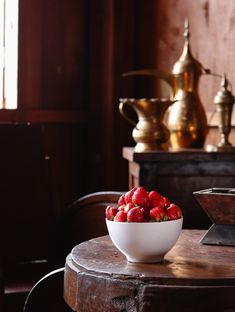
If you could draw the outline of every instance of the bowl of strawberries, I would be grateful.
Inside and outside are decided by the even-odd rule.
[[[129,262],[142,263],[154,263],[163,261],[165,255],[175,244],[178,239],[182,229],[183,219],[182,211],[180,207],[174,203],[171,203],[169,199],[165,197],[155,190],[148,192],[143,186],[133,188],[133,189],[120,196],[116,206],[107,206],[105,211],[106,219],[106,223],[109,235],[113,243],[119,251],[123,253]]]

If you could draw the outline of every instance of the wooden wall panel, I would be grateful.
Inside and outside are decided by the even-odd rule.
[[[225,72],[232,85],[231,91],[235,93],[235,74],[234,76],[235,64],[234,50],[235,44],[234,40],[235,34],[234,22],[235,2],[232,0],[225,1],[215,0],[200,0],[196,1],[180,0],[167,0],[169,1],[158,0],[155,22],[157,34],[156,40],[157,44],[155,63],[155,68],[171,71],[172,67],[176,60],[180,57],[184,43],[183,34],[184,22],[185,18],[189,18],[191,37],[191,46],[193,55],[207,68],[211,69],[213,73],[222,74]],[[220,87],[220,78],[211,76],[201,76],[199,87],[199,93],[203,104],[208,114],[208,119],[209,124],[214,126],[218,125],[218,117],[215,111],[213,100]],[[218,143],[218,130],[214,128],[210,130],[207,138],[206,143]],[[231,142],[235,145],[234,135],[235,129],[232,129]],[[233,110],[232,123],[235,127],[235,113]],[[213,119],[209,117],[213,115]]]
[[[124,97],[134,97],[145,96],[153,91],[152,81],[144,79],[129,78],[125,78],[121,75],[130,70],[141,68],[142,66],[153,67],[155,62],[154,40],[155,34],[154,27],[154,18],[156,10],[155,0],[146,2],[130,0],[123,0],[119,1],[115,0],[109,1],[104,0],[98,2],[90,1],[88,8],[90,25],[88,29],[89,41],[89,54],[88,67],[89,73],[88,98],[89,110],[91,114],[89,140],[89,164],[91,181],[90,190],[109,189],[115,189],[122,190],[127,189],[128,185],[127,164],[122,158],[122,147],[128,145],[134,145],[132,137],[132,126],[128,124],[119,113],[119,98]]]
[[[87,61],[86,57],[87,53],[87,40],[85,31],[87,31],[86,8],[86,1],[81,0],[79,1],[74,0],[68,2],[63,0],[41,1],[37,0],[33,1],[23,0],[20,3],[19,30],[19,109],[25,109],[32,108],[77,110],[85,108],[86,104],[86,95]]]
[[[42,41],[41,45],[42,53],[42,75],[41,79],[42,91],[42,102],[41,104],[44,108],[73,110],[84,109],[87,103],[86,94],[87,49],[86,32],[88,27],[86,17],[86,2],[82,0],[74,0],[66,1],[56,0],[48,1],[44,0],[42,6]]]
[[[156,60],[156,67],[162,69],[171,70],[174,63],[181,54],[184,42],[183,35],[184,19],[188,18],[190,23],[191,39],[191,45],[193,54],[206,68],[210,68],[215,73],[221,74],[225,73],[233,86],[233,90],[235,93],[235,61],[234,52],[235,44],[234,40],[235,34],[234,22],[235,2],[232,0],[223,1],[217,0],[200,0],[196,1],[180,0],[169,0],[167,1],[159,0],[156,16],[156,28],[158,33],[157,38],[158,46]],[[202,76],[200,82],[199,89],[202,101],[207,111],[212,112],[215,110],[213,99],[219,88],[220,84],[220,78],[209,76]]]
[[[89,177],[87,173],[89,170],[89,164],[87,164],[87,153],[88,149],[87,144],[87,124],[59,124],[57,125],[49,124],[42,126],[44,148],[44,152],[46,156],[48,155],[51,159],[52,166],[51,167],[51,179],[55,209],[56,215],[60,215],[63,210],[81,195],[86,194],[89,180]]]
[[[233,85],[235,84],[234,67],[234,19],[235,5],[234,1],[206,0],[191,1],[185,0],[151,0],[147,1],[139,0],[70,0],[35,1],[24,0],[20,2],[19,85],[19,108],[24,114],[15,115],[11,122],[31,122],[45,125],[45,143],[52,156],[54,177],[59,196],[60,208],[75,197],[88,192],[109,189],[125,190],[128,186],[127,164],[122,158],[122,146],[135,146],[132,136],[132,127],[120,114],[118,108],[120,97],[150,97],[159,95],[153,78],[141,77],[124,78],[121,74],[129,70],[153,67],[170,70],[182,52],[183,44],[183,27],[185,18],[189,17],[191,34],[191,44],[193,53],[204,65],[219,73],[226,72]],[[200,77],[200,92],[202,101],[209,113],[214,112],[213,98],[219,87],[219,79],[212,77]],[[215,142],[218,131],[214,130],[207,139]],[[53,112],[60,111],[59,119]],[[234,135],[230,136],[235,144]],[[67,118],[69,112],[74,115]],[[63,185],[64,180],[69,184]],[[84,186],[84,176],[86,181]]]
[[[51,175],[49,162],[44,159],[44,145],[42,132],[40,126],[14,125],[0,125],[0,142],[2,150],[0,160],[1,181],[0,182],[1,195],[0,224],[0,244],[3,249],[2,254],[3,258],[10,261],[32,259],[42,259],[48,255],[50,242],[49,235],[52,218],[55,209],[51,195]]]

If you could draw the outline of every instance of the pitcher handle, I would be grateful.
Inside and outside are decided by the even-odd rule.
[[[125,110],[125,108],[127,105],[131,107],[132,107],[131,104],[132,100],[134,103],[134,98],[133,100],[129,99],[120,99],[119,110],[122,116],[135,127],[136,127],[137,123],[133,119],[128,116]]]

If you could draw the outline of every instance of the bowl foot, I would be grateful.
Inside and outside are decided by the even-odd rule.
[[[141,259],[131,258],[126,256],[128,262],[135,263],[156,263],[164,261],[164,256],[153,257],[146,259]]]

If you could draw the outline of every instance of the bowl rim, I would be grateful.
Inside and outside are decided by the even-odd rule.
[[[106,218],[105,217],[106,222],[110,223],[111,225],[111,223],[118,224],[145,224],[166,224],[179,222],[179,220],[183,220],[183,216],[180,217],[180,218],[173,220],[162,221],[158,221],[142,222],[117,222],[110,220]]]

